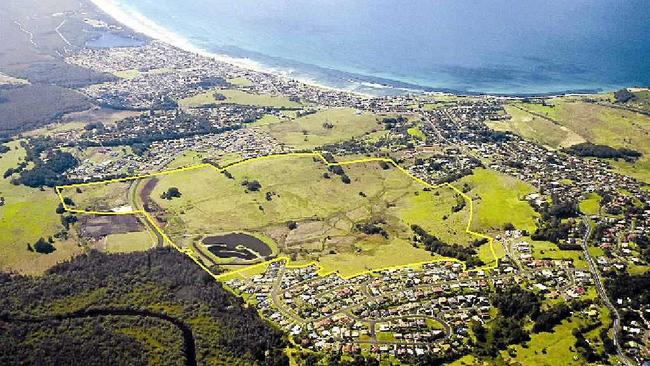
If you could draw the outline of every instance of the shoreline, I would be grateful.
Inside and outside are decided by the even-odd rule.
[[[350,84],[350,88],[327,85],[309,76],[293,76],[289,73],[296,71],[289,67],[284,68],[265,65],[261,62],[248,57],[237,57],[221,53],[215,53],[194,45],[188,39],[161,26],[154,21],[138,13],[130,13],[119,5],[119,0],[89,0],[98,10],[135,33],[146,36],[151,41],[158,41],[179,49],[244,69],[290,79],[315,87],[328,90],[355,94],[367,97],[379,97],[407,95],[433,95],[438,94],[460,96],[486,96],[517,99],[535,97],[550,98],[571,95],[578,95],[601,94],[615,91],[616,89],[599,88],[595,89],[570,89],[557,91],[533,93],[497,93],[465,91],[446,88],[437,88],[366,75],[350,73],[343,71],[304,64],[317,70],[327,71],[339,74],[341,78]],[[355,85],[359,87],[366,87],[377,91],[376,93],[354,90]],[[379,94],[379,90],[386,91],[394,91],[394,93]]]
[[[216,54],[195,46],[185,38],[164,28],[153,21],[139,14],[135,15],[129,14],[112,0],[89,0],[97,9],[117,22],[134,32],[145,36],[151,40],[161,42],[173,47],[221,62],[252,71],[284,77],[282,70],[265,67],[258,62],[249,58],[238,58],[222,54]],[[321,84],[312,79],[304,80],[296,80],[315,87],[342,92],[354,92],[341,88],[337,88]],[[356,93],[370,97],[375,95]]]

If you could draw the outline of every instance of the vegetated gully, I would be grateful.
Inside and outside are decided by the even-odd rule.
[[[40,323],[49,320],[54,320],[61,321],[71,319],[89,318],[103,316],[122,316],[145,317],[154,318],[171,323],[174,326],[181,331],[184,343],[183,348],[187,366],[197,366],[195,340],[191,328],[181,320],[167,315],[146,310],[126,309],[109,309],[87,309],[65,314],[38,317],[32,316],[17,317],[5,316],[1,320],[7,322]]]

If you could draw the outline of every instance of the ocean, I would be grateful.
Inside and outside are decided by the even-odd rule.
[[[146,34],[192,50],[219,55],[233,61],[305,81],[336,88],[374,94],[399,94],[416,90],[517,95],[611,90],[625,86],[650,86],[650,1],[644,0],[354,0],[93,0],[96,4],[122,22]]]

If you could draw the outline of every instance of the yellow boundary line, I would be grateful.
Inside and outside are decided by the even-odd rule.
[[[242,273],[254,269],[264,267],[276,262],[285,261],[287,268],[302,268],[314,265],[319,268],[318,274],[324,276],[335,274],[344,279],[349,279],[361,275],[374,273],[385,270],[406,268],[444,262],[453,262],[461,264],[464,272],[472,272],[497,268],[499,261],[494,248],[494,239],[489,236],[475,232],[470,229],[474,215],[474,209],[473,202],[469,196],[454,186],[448,183],[433,185],[415,176],[399,165],[391,158],[365,158],[333,163],[328,162],[321,152],[309,152],[299,153],[292,153],[274,154],[246,159],[219,168],[211,164],[204,163],[187,167],[128,177],[95,182],[56,186],[55,191],[64,209],[68,212],[80,214],[109,215],[143,215],[149,224],[160,234],[164,241],[180,252],[187,255],[198,265],[211,276],[217,280],[222,281],[229,277],[238,275],[245,278]],[[432,260],[365,270],[349,276],[342,276],[334,270],[325,272],[322,266],[317,261],[311,261],[305,264],[290,264],[291,259],[285,255],[260,263],[247,266],[241,269],[217,275],[204,265],[191,248],[181,248],[172,241],[156,223],[149,213],[144,210],[136,210],[120,212],[79,210],[68,207],[64,201],[62,191],[65,189],[130,181],[160,176],[209,167],[221,173],[231,168],[250,162],[282,157],[308,157],[317,158],[323,161],[327,167],[376,162],[384,162],[390,164],[415,181],[428,188],[435,189],[446,186],[453,190],[469,203],[469,218],[464,232],[479,238],[488,240],[490,251],[493,257],[493,264],[467,270],[467,264],[459,259],[445,257]]]

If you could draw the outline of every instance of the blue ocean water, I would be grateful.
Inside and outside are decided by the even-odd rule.
[[[329,86],[382,93],[398,92],[400,88],[413,88],[506,94],[535,94],[574,91],[608,90],[623,86],[650,86],[650,1],[646,0],[300,0],[117,0],[126,9],[136,12],[188,40],[194,45],[212,52],[249,58],[269,67],[282,70],[291,76],[313,80]],[[398,88],[385,88],[376,84]]]

